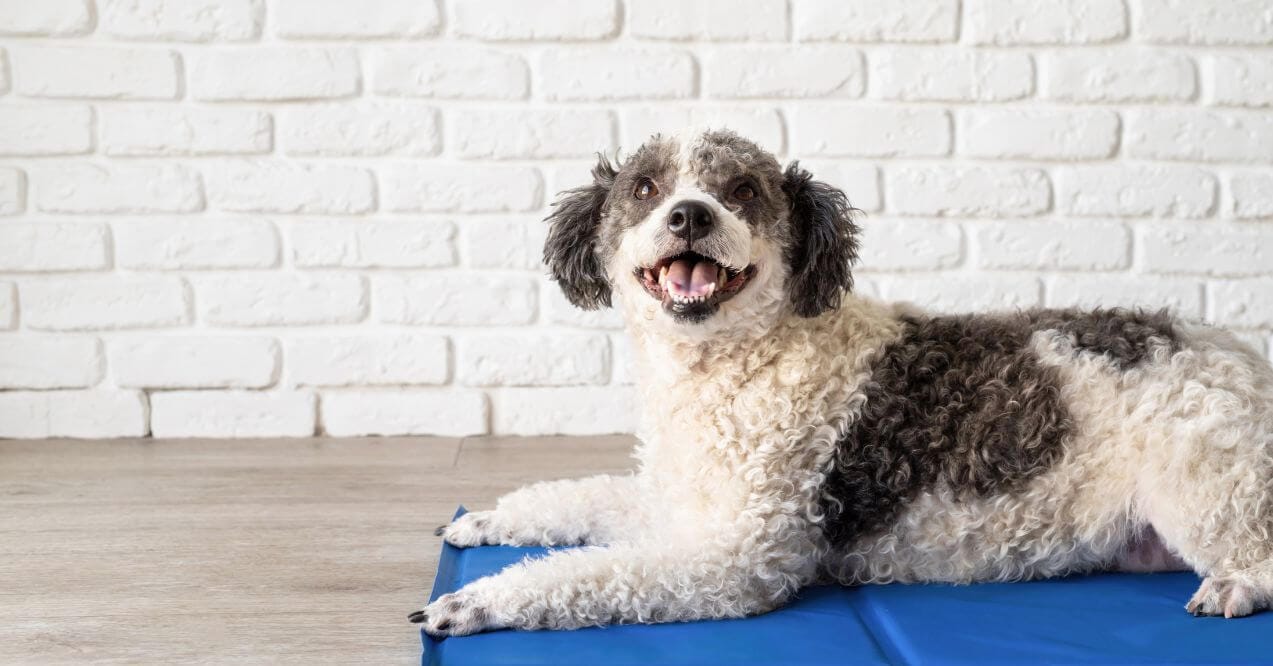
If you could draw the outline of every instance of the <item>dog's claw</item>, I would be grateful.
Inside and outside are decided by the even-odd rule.
[[[445,533],[446,525],[438,526],[434,531],[434,536],[441,536]]]
[[[418,610],[408,615],[408,620],[412,623],[418,624],[423,622],[428,618],[424,610]]]

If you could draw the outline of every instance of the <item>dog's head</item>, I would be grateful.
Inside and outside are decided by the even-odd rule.
[[[543,260],[571,303],[592,310],[618,301],[630,320],[698,336],[738,327],[764,330],[787,312],[810,318],[838,306],[843,293],[852,287],[851,264],[856,258],[857,232],[850,205],[841,191],[814,179],[794,162],[784,170],[773,156],[750,141],[728,131],[709,131],[669,138],[655,136],[617,166],[602,156],[593,170],[593,183],[561,194],[549,219],[550,227]]]

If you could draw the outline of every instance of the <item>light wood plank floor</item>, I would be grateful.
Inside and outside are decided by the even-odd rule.
[[[530,481],[630,469],[631,438],[535,438],[212,441],[0,441],[0,663],[113,662],[127,663],[234,662],[419,663],[418,629],[404,620],[429,594],[440,544],[432,529],[448,520],[459,502],[475,508],[489,507],[498,496]]]

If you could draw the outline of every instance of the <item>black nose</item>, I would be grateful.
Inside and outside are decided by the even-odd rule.
[[[714,218],[711,210],[706,204],[696,201],[682,201],[672,208],[669,214],[667,225],[670,232],[676,236],[692,242],[704,237],[710,232],[714,222]]]

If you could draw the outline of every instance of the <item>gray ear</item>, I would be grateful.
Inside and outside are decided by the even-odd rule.
[[[802,317],[813,317],[839,306],[843,293],[852,290],[853,279],[850,268],[857,258],[859,227],[854,223],[853,215],[861,212],[851,206],[843,192],[825,183],[813,180],[811,174],[793,161],[786,170],[783,187],[791,206],[790,216],[794,240],[787,257],[791,271],[789,290],[795,312]]]
[[[606,201],[617,171],[605,156],[598,154],[598,164],[592,169],[593,184],[563,192],[553,204],[553,211],[546,220],[551,224],[545,244],[543,258],[553,280],[557,282],[570,302],[583,309],[590,310],[611,306],[611,289],[595,248],[599,223],[603,215]]]

